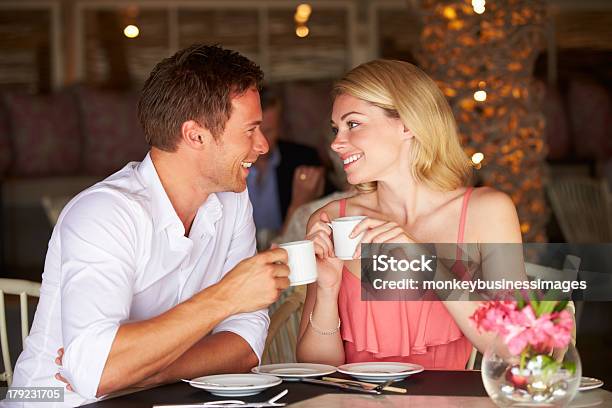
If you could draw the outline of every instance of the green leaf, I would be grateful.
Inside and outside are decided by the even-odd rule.
[[[554,309],[557,303],[557,301],[544,301],[540,302],[540,307],[539,314],[537,314],[537,318],[547,313],[551,313]]]
[[[569,371],[573,374],[575,374],[576,370],[576,363],[572,361],[567,362],[563,363],[563,368],[564,368]]]
[[[515,290],[515,296],[517,300],[517,306],[518,310],[520,310],[525,307],[526,303],[526,301],[523,296],[523,295],[520,290]]]
[[[553,311],[555,312],[559,312],[565,309],[567,305],[570,302],[567,300],[563,300],[558,302]]]

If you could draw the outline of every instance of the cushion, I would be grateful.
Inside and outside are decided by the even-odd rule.
[[[589,79],[576,78],[570,82],[568,94],[568,104],[575,149],[577,157],[586,158],[604,159],[612,155],[612,101],[606,88],[601,84]]]
[[[563,159],[570,155],[571,149],[571,142],[570,138],[566,112],[564,105],[563,99],[559,91],[555,87],[547,86],[545,95],[543,109],[546,120],[546,137],[549,149],[548,156],[549,159]]]
[[[21,93],[7,93],[4,98],[10,123],[10,136],[14,155],[10,172],[12,176],[66,175],[75,173],[78,169],[80,164],[80,132],[79,119],[73,95],[67,92],[44,96]]]
[[[128,162],[142,160],[148,149],[142,130],[137,117],[137,109],[138,93],[124,93],[81,88],[77,92],[82,117],[84,137],[83,168],[88,175],[107,176],[122,168]]]

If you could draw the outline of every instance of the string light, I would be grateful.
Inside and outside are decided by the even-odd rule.
[[[486,101],[487,97],[487,95],[486,91],[482,90],[478,90],[480,91],[476,91],[473,96],[474,100],[479,101],[477,102],[482,102]]]
[[[301,26],[296,27],[296,35],[301,38],[307,37],[309,33],[309,29],[308,27],[304,25],[299,25]]]
[[[312,7],[306,3],[302,3],[297,6],[296,11],[294,15],[294,19],[297,25],[295,31],[297,36],[301,38],[307,37],[309,33],[309,29],[306,24],[310,16],[312,11]]]
[[[296,9],[296,15],[298,15],[307,19],[308,19],[312,11],[312,7],[308,4],[307,3],[303,3],[303,4],[298,5]]]
[[[448,6],[444,8],[443,13],[444,17],[450,20],[453,20],[457,18],[457,14],[454,8],[450,6]]]
[[[486,1],[484,0],[472,0],[472,5],[474,12],[476,12],[478,14],[483,14],[485,11],[485,7]]]
[[[526,2],[511,0],[498,0],[487,7],[486,1],[480,0],[445,2],[441,5],[439,0],[419,0],[419,4],[424,17],[424,27],[420,39],[423,52],[419,53],[419,63],[437,82],[453,108],[463,146],[472,165],[476,169],[475,182],[496,188],[508,194],[516,205],[521,225],[521,231],[526,242],[541,242],[546,240],[546,226],[549,213],[544,194],[546,145],[544,137],[544,120],[541,110],[536,107],[540,92],[531,79],[535,57],[542,50],[546,23],[546,0],[532,0]],[[535,39],[525,35],[534,32],[541,34]]]
[[[139,34],[139,29],[137,26],[133,25],[127,25],[124,29],[124,35],[128,38],[136,38]]]
[[[481,164],[484,159],[484,154],[480,152],[477,152],[472,155],[471,160],[475,167],[479,169],[481,168]]]

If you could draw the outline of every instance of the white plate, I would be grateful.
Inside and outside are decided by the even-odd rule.
[[[254,367],[251,371],[255,373],[267,374],[279,377],[286,381],[298,381],[302,378],[317,377],[331,374],[337,371],[336,367],[330,365],[303,363],[289,363],[285,364],[277,364],[263,365],[258,367]]]
[[[338,371],[342,373],[347,374],[359,380],[369,382],[378,383],[382,383],[389,380],[401,381],[411,375],[423,371],[425,367],[415,364],[392,362],[367,362],[363,363],[358,363],[346,364],[338,367]]]
[[[580,383],[579,387],[579,391],[585,391],[590,390],[601,387],[604,384],[603,381],[595,378],[587,377],[582,377]]]
[[[199,377],[192,380],[184,380],[194,387],[206,390],[214,395],[225,397],[234,397],[255,395],[266,389],[278,385],[283,381],[279,378],[274,376],[261,374],[223,374],[221,375],[214,375]]]

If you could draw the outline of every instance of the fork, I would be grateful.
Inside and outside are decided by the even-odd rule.
[[[268,401],[256,403],[248,403],[241,400],[227,400],[213,401],[201,403],[176,404],[168,405],[153,405],[153,408],[235,408],[250,408],[273,407],[284,407],[287,403],[277,403],[277,401],[288,393],[287,388],[285,390],[268,400]]]
[[[380,384],[374,388],[372,389],[382,393],[382,390],[387,387],[396,381],[392,379]]]

